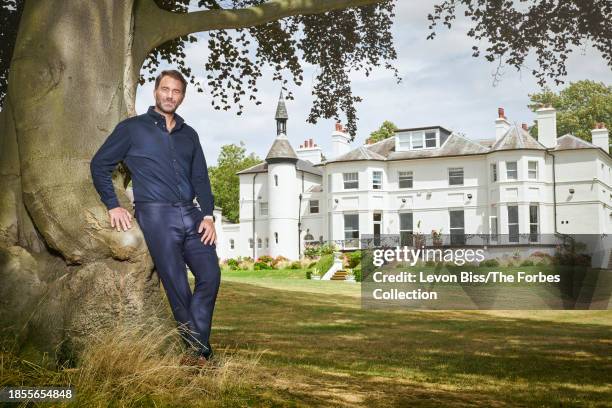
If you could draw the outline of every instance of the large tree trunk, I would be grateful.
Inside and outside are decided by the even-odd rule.
[[[10,71],[8,96],[0,116],[0,294],[0,326],[4,339],[16,340],[22,351],[35,350],[57,354],[72,351],[87,334],[91,334],[115,321],[143,321],[145,317],[159,316],[168,317],[142,234],[136,223],[129,232],[118,232],[110,228],[107,213],[92,185],[89,169],[90,159],[118,122],[133,113],[137,75],[143,56],[134,57],[131,50],[133,35],[133,4],[129,1],[98,0],[94,2],[27,0],[23,13]],[[121,175],[116,175],[116,190],[124,208],[132,208],[122,186]]]

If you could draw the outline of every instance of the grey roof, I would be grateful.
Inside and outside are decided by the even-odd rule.
[[[267,168],[268,164],[266,162],[262,162],[258,164],[257,164],[246,169],[240,171],[235,174],[241,175],[240,174],[258,173],[263,172],[267,172]]]
[[[281,89],[281,91],[275,116],[275,119],[288,119],[288,115],[285,103],[283,94]]]
[[[376,143],[356,148],[345,154],[330,160],[326,163],[359,160],[396,160],[413,159],[433,157],[456,156],[462,155],[481,154],[489,152],[488,148],[472,140],[456,134],[451,134],[442,146],[436,149],[427,149],[395,152],[395,137],[390,137]]]
[[[298,171],[302,171],[316,175],[321,176],[323,174],[322,170],[316,167],[310,162],[302,159],[298,159],[296,163],[296,168]],[[263,162],[241,171],[237,172],[237,174],[267,173],[268,169],[268,162]]]
[[[485,147],[490,148],[495,144],[496,140],[494,139],[482,139],[478,140],[474,140],[478,143]]]
[[[274,141],[265,159],[266,161],[275,160],[286,160],[293,161],[297,160],[297,156],[294,150],[286,137],[277,137]]]
[[[567,134],[562,136],[557,139],[557,146],[553,150],[559,151],[560,150],[588,149],[599,148],[599,147],[591,143],[577,137],[571,134]]]
[[[516,125],[509,128],[507,132],[491,147],[491,151],[524,149],[532,149],[545,150],[546,148],[529,134],[528,132],[521,127]]]
[[[366,160],[387,160],[384,156],[374,151],[369,147],[364,146],[360,146],[336,158],[330,160],[327,162],[343,161]]]
[[[336,158],[327,161],[322,164],[337,162],[368,160],[378,160],[383,161],[455,156],[484,154],[496,151],[524,149],[546,150],[547,149],[520,126],[513,126],[497,141],[488,139],[484,140],[471,140],[455,133],[451,134],[443,145],[439,148],[395,152],[395,137],[392,136],[376,143],[370,145],[360,146]],[[570,134],[557,138],[557,145],[553,151],[584,149],[598,149],[598,147],[589,142]]]

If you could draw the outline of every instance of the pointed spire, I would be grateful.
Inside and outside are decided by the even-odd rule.
[[[277,125],[277,136],[274,141],[272,146],[265,159],[269,163],[289,161],[290,162],[296,162],[298,159],[296,154],[288,140],[286,133],[286,124],[288,117],[283,94],[282,90],[281,90],[275,117]]]
[[[277,137],[281,137],[283,134],[285,138],[287,131],[286,128],[286,124],[288,117],[287,110],[285,104],[283,93],[281,89],[275,117],[277,125]]]
[[[275,118],[277,120],[282,119],[287,120],[288,116],[286,107],[284,97],[282,90],[281,90],[278,102]]]

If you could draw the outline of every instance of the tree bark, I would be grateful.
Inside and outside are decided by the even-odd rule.
[[[169,318],[142,234],[137,225],[127,232],[118,232],[110,228],[107,213],[91,181],[89,163],[95,152],[118,122],[133,113],[138,69],[142,61],[135,62],[132,55],[133,5],[128,1],[95,1],[66,0],[57,2],[29,0],[25,5],[11,65],[7,101],[0,117],[0,182],[3,188],[0,192],[0,323],[4,340],[16,341],[22,352],[37,350],[52,353],[61,358],[70,355],[84,337],[116,321],[141,321],[150,316]],[[131,207],[119,176],[115,181],[120,201],[125,209]]]

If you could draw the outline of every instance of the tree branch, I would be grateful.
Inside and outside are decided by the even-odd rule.
[[[369,5],[381,2],[385,0],[272,0],[260,5],[239,9],[219,9],[206,10],[188,13],[176,13],[162,10],[151,0],[140,0],[137,8],[135,29],[137,37],[141,38],[140,45],[146,48],[145,53],[172,39],[192,33],[222,29],[235,29],[255,26],[288,17],[298,15],[316,14],[339,9]]]

